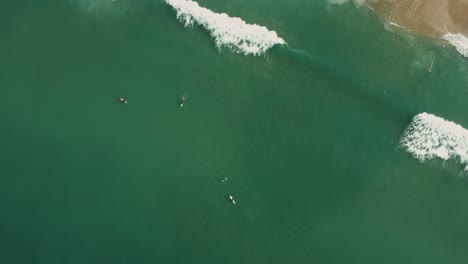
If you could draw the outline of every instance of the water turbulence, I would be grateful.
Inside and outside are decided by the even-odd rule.
[[[214,39],[216,47],[220,50],[226,48],[234,52],[246,55],[259,55],[263,54],[270,48],[278,44],[285,44],[285,41],[277,35],[275,31],[269,31],[266,27],[253,24],[248,24],[240,18],[235,17],[231,17],[224,13],[219,14],[200,6],[196,2],[189,0],[166,0],[166,3],[173,7],[176,12],[177,19],[183,23],[186,27],[196,24],[203,26],[210,34]]]
[[[468,58],[468,38],[463,35],[459,33],[455,34],[447,34],[442,37],[449,42],[449,43],[455,47],[457,51],[463,55],[464,57]]]
[[[96,18],[114,18],[123,17],[131,11],[135,9],[139,6],[143,5],[143,0],[67,0],[72,4],[76,6],[85,12],[92,15],[96,16]]]
[[[400,142],[401,147],[410,153],[416,158],[422,161],[435,158],[439,158],[445,160],[453,159],[456,160],[465,166],[465,172],[468,172],[468,130],[455,123],[427,113],[422,113],[415,116],[406,130]]]

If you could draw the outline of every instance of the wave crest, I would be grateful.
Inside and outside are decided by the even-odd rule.
[[[449,43],[455,47],[457,51],[463,55],[463,56],[468,58],[468,38],[463,35],[460,33],[456,34],[447,34],[442,37],[449,42]]]
[[[249,55],[260,55],[273,46],[279,44],[286,44],[282,38],[278,37],[275,31],[270,31],[265,27],[254,24],[248,24],[240,18],[234,17],[230,17],[224,13],[220,14],[199,6],[196,2],[189,0],[166,0],[166,3],[173,7],[176,12],[177,19],[183,23],[186,27],[191,26],[195,23],[204,27],[214,39],[216,47],[220,49],[224,47],[229,49],[234,52]]]
[[[416,158],[422,161],[435,158],[440,158],[444,160],[454,159],[465,165],[465,171],[468,172],[468,130],[455,123],[427,113],[422,113],[415,116],[406,130],[400,142],[400,146],[410,153]]]

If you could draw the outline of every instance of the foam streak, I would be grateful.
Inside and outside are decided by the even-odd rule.
[[[282,38],[278,37],[275,31],[270,31],[265,27],[254,24],[248,24],[240,18],[234,17],[230,17],[224,13],[220,14],[199,6],[196,2],[189,0],[166,0],[167,4],[171,5],[176,12],[176,17],[186,26],[191,26],[196,23],[204,27],[210,34],[214,38],[217,49],[227,48],[234,52],[249,55],[260,55],[273,46],[279,44],[286,44]]]
[[[435,158],[440,158],[444,160],[452,159],[456,160],[465,165],[465,171],[468,171],[468,130],[455,123],[445,120],[442,118],[426,113],[422,113],[415,116],[409,126],[406,130],[400,142],[401,146],[414,156],[416,158],[422,161]]]

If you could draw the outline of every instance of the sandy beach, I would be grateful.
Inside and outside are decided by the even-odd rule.
[[[387,19],[415,32],[436,37],[440,37],[451,32],[453,34],[460,33],[468,37],[468,0],[367,0],[367,4]]]

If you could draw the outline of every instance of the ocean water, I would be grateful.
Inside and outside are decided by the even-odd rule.
[[[199,0],[198,5],[206,9],[190,8],[181,0],[73,0],[26,1],[3,2],[0,11],[0,87],[3,98],[0,108],[1,127],[0,176],[0,263],[9,263],[309,263],[464,263],[468,257],[468,190],[465,168],[466,142],[462,142],[468,126],[468,61],[456,49],[441,41],[415,35],[379,20],[370,10],[350,2],[334,5],[325,1]],[[441,128],[449,124],[462,136],[455,136]],[[414,150],[427,150],[423,163]],[[426,142],[449,138],[436,146]],[[409,138],[417,148],[405,149]],[[228,202],[229,194],[236,198],[236,206]],[[412,128],[423,126],[423,136]],[[186,98],[184,108],[179,107],[180,98]],[[181,7],[182,16],[169,3]],[[129,104],[117,102],[122,95]],[[183,22],[188,20],[194,25],[185,27]]]

